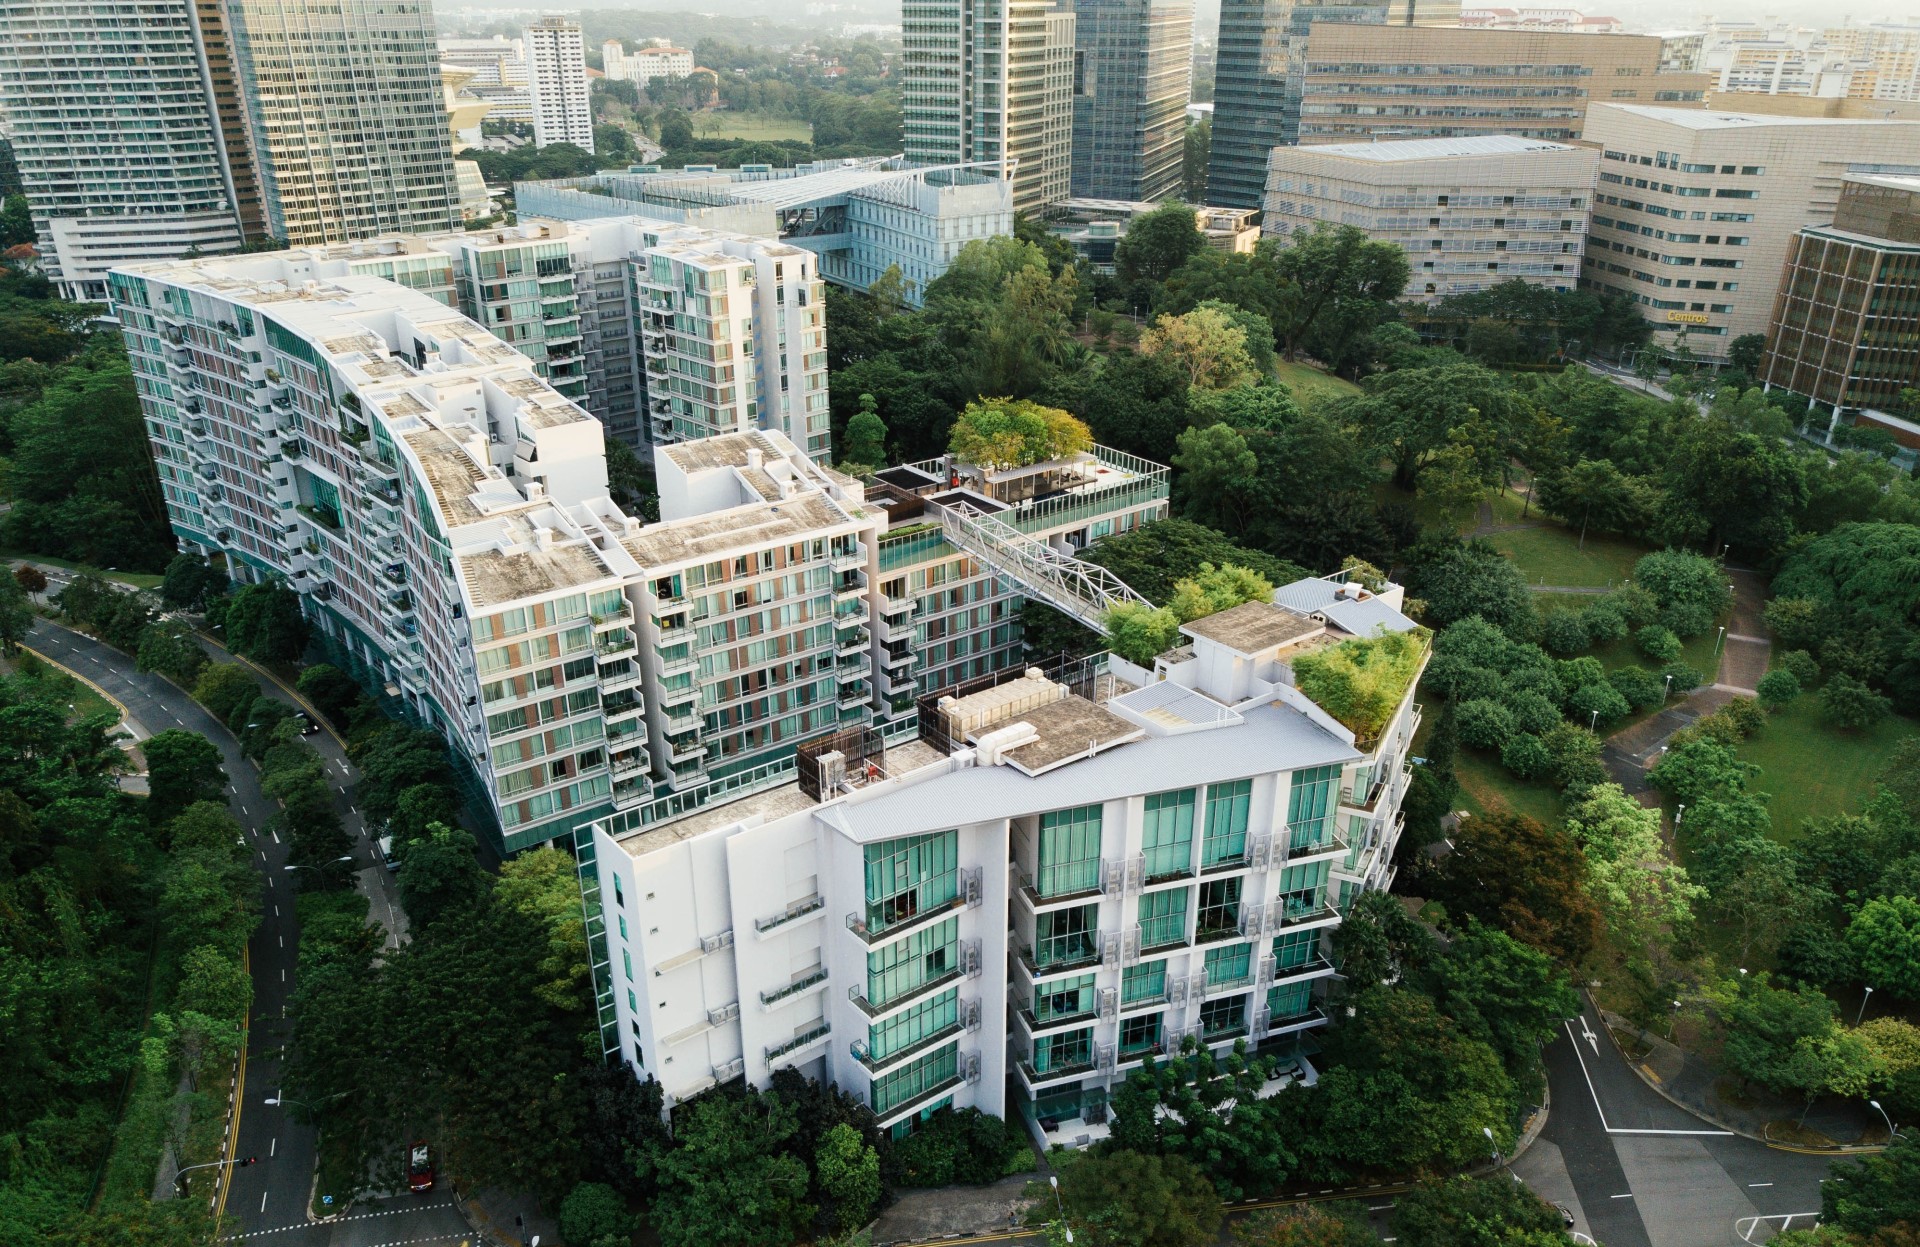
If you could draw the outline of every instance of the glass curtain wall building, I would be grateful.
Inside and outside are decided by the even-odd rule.
[[[1153,203],[1176,194],[1181,186],[1187,104],[1191,90],[1192,5],[1185,0],[1076,0],[1072,173],[1073,197]]]

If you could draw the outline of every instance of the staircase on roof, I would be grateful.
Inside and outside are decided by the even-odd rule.
[[[953,546],[970,554],[1003,577],[1017,584],[1028,597],[1037,599],[1069,615],[1096,633],[1105,634],[1107,612],[1123,603],[1152,604],[1109,570],[1057,550],[1042,539],[1025,533],[965,502],[943,502],[941,507],[944,536]]]

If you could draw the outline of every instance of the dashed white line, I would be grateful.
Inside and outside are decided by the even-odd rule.
[[[284,935],[280,935],[278,938],[279,942],[279,945],[282,949],[285,946]]]
[[[1616,1194],[1609,1197],[1613,1199],[1625,1199],[1634,1198],[1633,1193],[1627,1193],[1625,1194]]]
[[[286,982],[286,971],[283,967],[280,972],[280,977],[282,982]]]
[[[279,838],[277,834],[277,830],[272,832],[273,839],[277,846],[280,842]]]
[[[277,1150],[277,1137],[276,1137],[270,1141],[270,1158],[274,1156]]]
[[[264,1190],[263,1191],[259,1212],[263,1214],[265,1210],[268,1196],[268,1191]]]
[[[1751,1183],[1747,1184],[1749,1189],[1765,1187],[1771,1187],[1776,1184],[1772,1182],[1763,1182],[1759,1183]]]

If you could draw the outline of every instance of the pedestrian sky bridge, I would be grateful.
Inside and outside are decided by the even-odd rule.
[[[946,540],[1016,585],[1027,595],[1064,612],[1096,633],[1105,634],[1107,614],[1123,602],[1151,606],[1149,602],[1111,571],[1053,548],[1044,538],[1030,535],[966,502],[942,500],[942,524]]]

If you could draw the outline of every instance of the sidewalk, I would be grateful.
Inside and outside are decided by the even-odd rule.
[[[1862,1147],[1877,1149],[1884,1135],[1880,1120],[1865,1103],[1823,1097],[1806,1113],[1804,1127],[1796,1129],[1805,1108],[1803,1100],[1775,1096],[1754,1088],[1750,1100],[1738,1085],[1738,1080],[1657,1034],[1637,1029],[1623,1017],[1602,1010],[1609,1035],[1635,1073],[1654,1090],[1680,1108],[1712,1124],[1748,1138],[1793,1150],[1842,1152]]]

